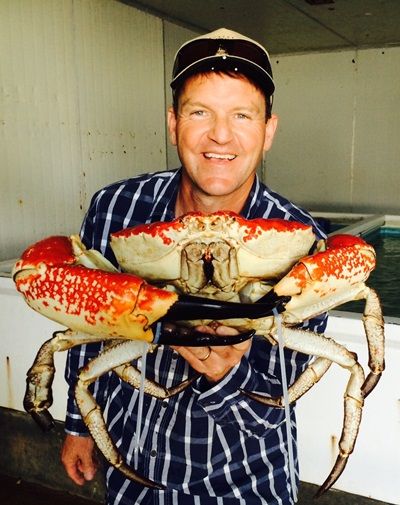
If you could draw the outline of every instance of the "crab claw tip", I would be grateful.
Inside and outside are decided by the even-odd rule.
[[[187,295],[180,295],[178,301],[172,306],[162,320],[168,321],[211,319],[220,320],[234,318],[258,318],[272,316],[275,310],[282,312],[290,297],[277,295],[272,291],[254,303],[243,303],[233,302]]]
[[[42,410],[40,411],[32,410],[28,412],[34,420],[42,430],[43,432],[47,432],[54,428],[55,424],[52,416],[48,410]]]
[[[196,347],[217,346],[234,345],[245,341],[251,338],[255,334],[255,330],[251,330],[233,335],[218,335],[210,333],[204,333],[192,328],[188,328],[179,326],[163,325],[155,338],[154,343],[158,344]]]
[[[314,498],[318,498],[331,488],[335,483],[343,472],[348,460],[348,455],[339,455],[337,458],[334,466],[331,472],[325,481],[320,487],[314,497]]]

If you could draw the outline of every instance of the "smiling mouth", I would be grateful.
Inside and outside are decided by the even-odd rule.
[[[207,153],[203,153],[205,158],[210,159],[226,160],[230,161],[234,160],[237,156],[238,155],[232,154],[224,154],[205,152]]]

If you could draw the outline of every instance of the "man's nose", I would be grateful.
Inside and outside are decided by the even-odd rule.
[[[209,134],[209,138],[220,144],[226,144],[231,140],[233,135],[232,128],[229,118],[225,117],[215,117],[210,127]]]

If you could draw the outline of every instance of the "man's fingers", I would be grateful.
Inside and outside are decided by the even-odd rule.
[[[210,357],[211,353],[211,348],[207,346],[208,347],[195,347],[175,346],[171,346],[175,350],[184,358],[197,370],[198,363],[195,367],[197,361],[204,362]]]
[[[95,475],[97,469],[97,465],[92,456],[90,455],[85,455],[87,454],[83,455],[83,459],[78,460],[77,465],[79,470],[83,476],[86,481],[89,481],[93,479]]]
[[[62,461],[66,472],[70,479],[80,486],[84,484],[86,479],[85,479],[81,470],[79,467],[79,462],[74,459],[62,458]]]
[[[68,475],[76,484],[83,485],[85,481],[93,479],[97,470],[97,462],[94,455],[94,443],[92,437],[83,437],[68,435],[65,438],[61,453],[61,460]]]
[[[196,371],[206,376],[209,381],[214,382],[218,381],[224,377],[234,366],[238,364],[251,345],[251,339],[234,345],[197,347],[172,346]],[[206,326],[197,326],[196,330],[204,333],[208,333],[223,336],[237,335],[238,331],[234,328],[223,325],[216,321]]]
[[[77,484],[81,486],[85,483],[85,479],[74,464],[65,464],[64,467],[68,476],[72,480]]]
[[[218,325],[215,329],[215,333],[218,335],[227,336],[233,335],[237,335],[239,333],[238,330],[232,327],[222,325]]]

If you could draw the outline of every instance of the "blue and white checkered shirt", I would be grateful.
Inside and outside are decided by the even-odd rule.
[[[116,468],[108,467],[107,474],[108,504],[221,505],[292,504],[284,410],[265,406],[241,394],[240,389],[256,391],[274,396],[282,394],[280,369],[277,346],[272,346],[263,338],[255,337],[248,354],[223,380],[212,386],[202,377],[180,394],[163,401],[145,395],[143,423],[141,429],[141,450],[136,469],[138,473],[166,486],[165,492],[149,489],[127,479]],[[85,244],[100,251],[115,264],[115,259],[109,245],[109,233],[142,223],[174,220],[175,203],[182,170],[175,170],[144,175],[112,184],[94,195],[81,232]],[[105,408],[108,428],[127,464],[134,468],[135,434],[139,393],[112,373],[100,378],[95,385],[95,395],[100,405]],[[256,179],[242,213],[245,218],[280,218],[312,224],[318,237],[324,237],[323,233],[308,214],[268,188]],[[167,347],[158,347],[156,352],[147,354],[146,376],[168,387],[185,379],[194,372],[184,359]],[[68,433],[77,435],[87,433],[74,401],[73,392],[77,371],[89,359],[98,354],[99,346],[93,344],[74,348],[69,352],[65,377],[70,385],[66,429]],[[290,384],[303,369],[310,357],[285,349],[286,371]],[[309,322],[307,327],[320,333],[325,329],[326,317],[322,316]],[[295,416],[292,408],[293,431],[295,432]],[[296,471],[297,467],[297,453],[295,449]]]

